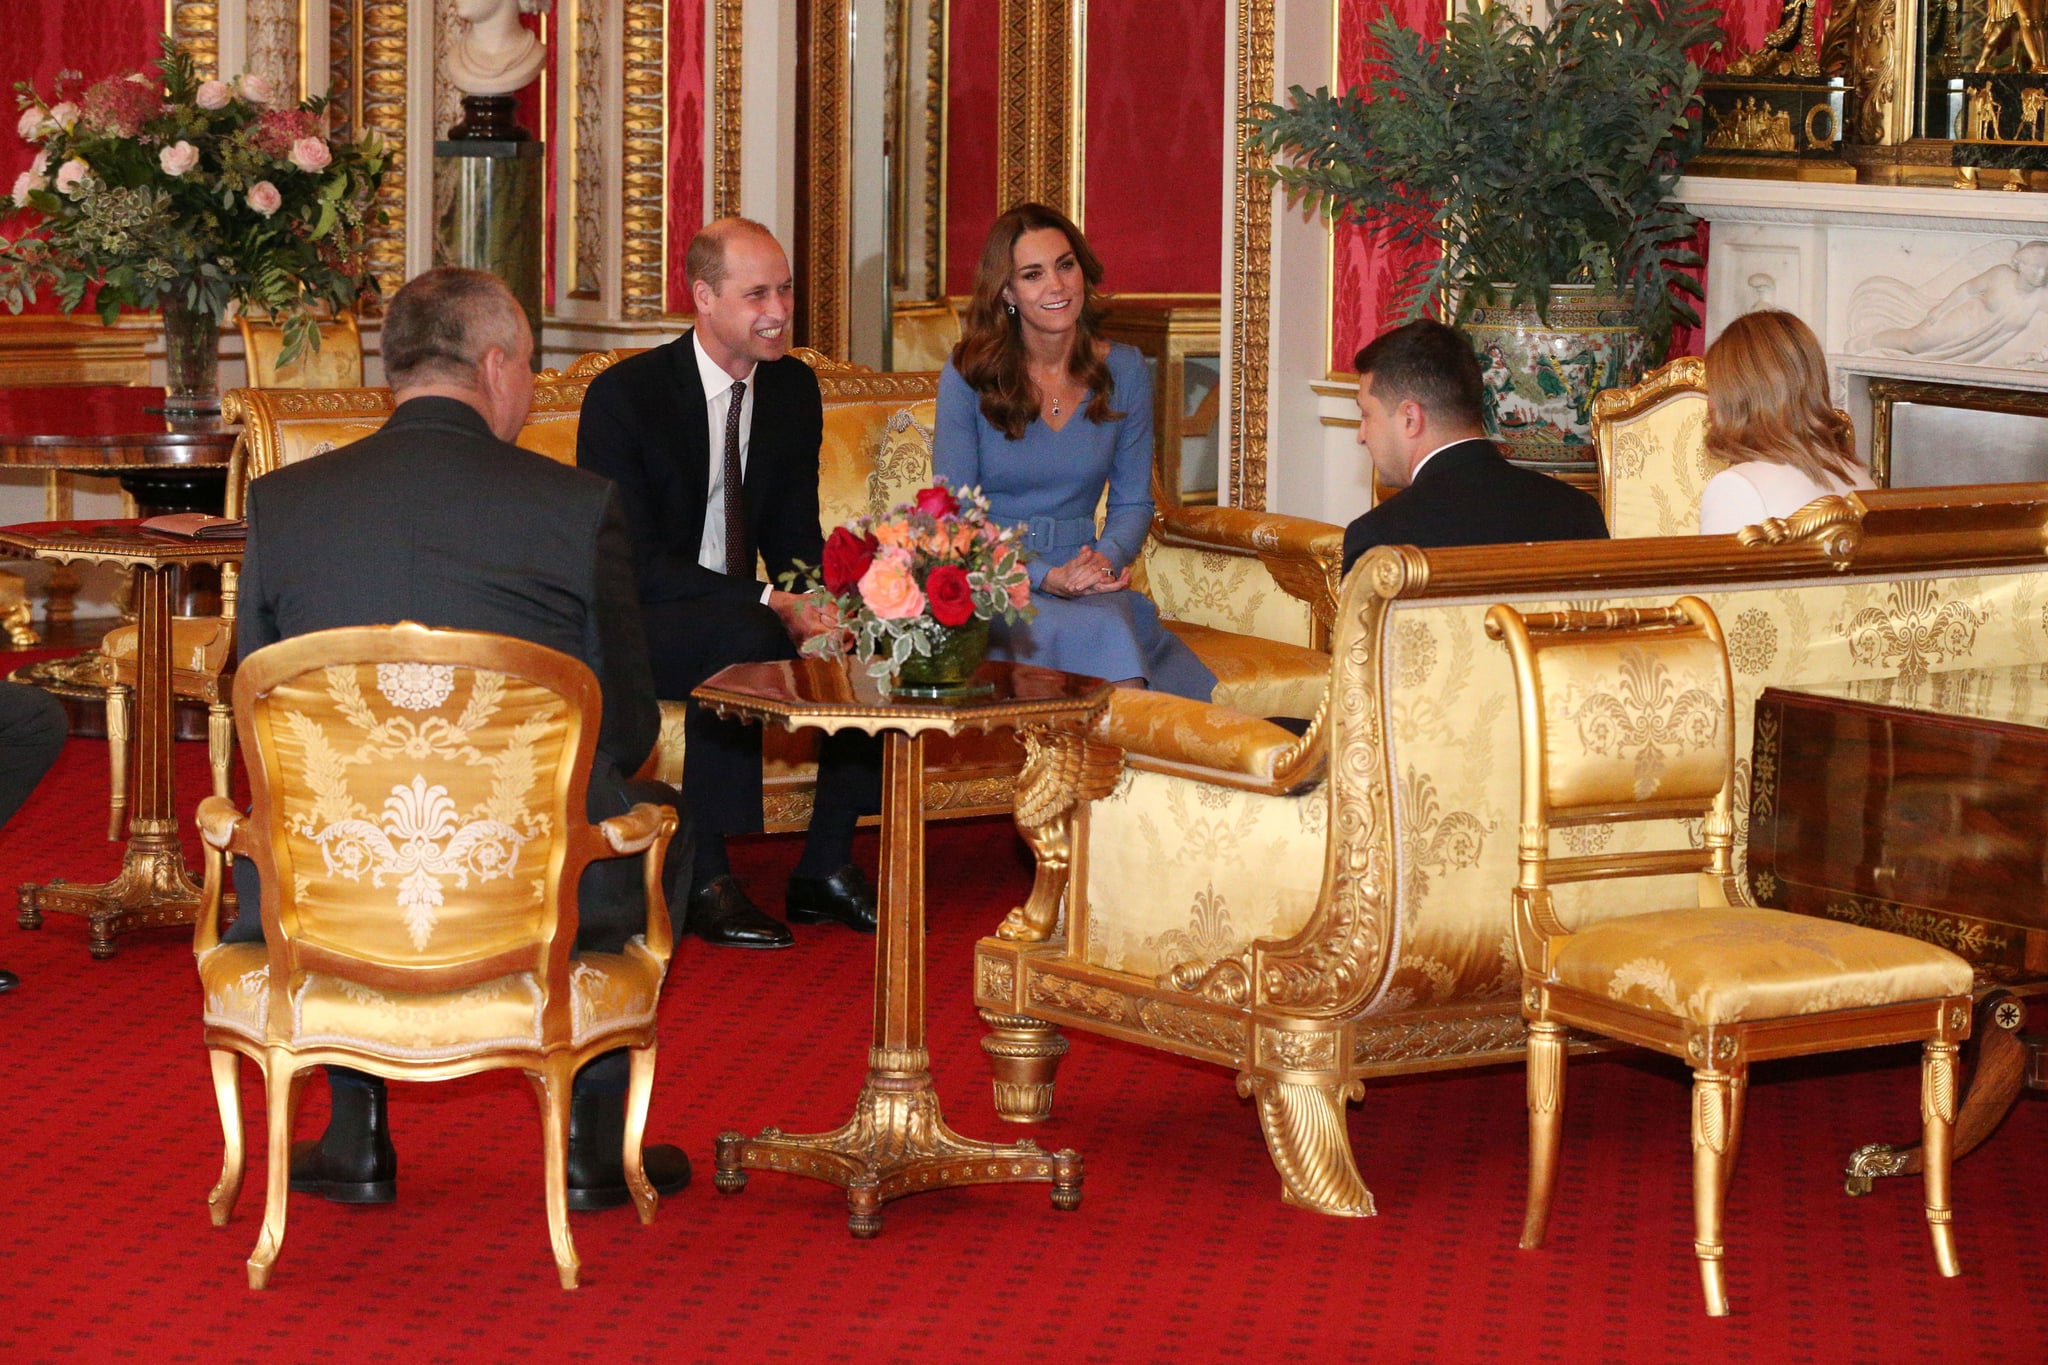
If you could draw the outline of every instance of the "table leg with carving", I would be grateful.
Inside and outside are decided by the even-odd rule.
[[[2023,1088],[2048,1089],[2048,1037],[2019,1033],[2026,1020],[2026,1007],[2020,996],[2003,988],[1989,992],[1978,1004],[1970,1046],[1974,1050],[1969,1087],[1960,1102],[1955,1127],[1952,1159],[1960,1159],[1990,1137],[2014,1106]],[[1868,1193],[1877,1177],[1917,1175],[1924,1169],[1920,1144],[1900,1145],[1879,1142],[1859,1147],[1852,1153],[1844,1173],[1846,1192],[1852,1196]]]
[[[38,928],[46,911],[80,914],[89,919],[91,955],[102,960],[115,954],[115,936],[132,928],[193,923],[200,890],[186,866],[179,838],[172,791],[172,699],[170,690],[171,590],[175,566],[137,565],[133,572],[139,619],[132,798],[129,840],[119,875],[109,882],[79,887],[59,881],[20,888],[18,922],[22,928]]]
[[[730,1130],[717,1138],[715,1184],[727,1194],[744,1188],[749,1170],[781,1171],[827,1181],[847,1190],[850,1234],[866,1239],[880,1233],[882,1204],[904,1195],[961,1185],[1028,1182],[1050,1183],[1053,1206],[1069,1210],[1079,1206],[1083,1160],[1071,1149],[1048,1153],[1030,1141],[1000,1145],[961,1137],[946,1127],[930,1074],[925,1027],[923,736],[885,731],[877,974],[868,1076],[848,1122],[831,1132],[789,1135],[771,1127],[752,1139]]]

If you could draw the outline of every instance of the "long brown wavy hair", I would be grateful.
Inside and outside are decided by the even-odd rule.
[[[1735,318],[1708,349],[1705,358],[1709,406],[1706,451],[1733,464],[1758,461],[1791,466],[1818,483],[1851,482],[1864,469],[1855,454],[1853,428],[1830,402],[1826,360],[1817,338],[1806,323],[1787,311],[1761,310]]]
[[[951,356],[957,371],[980,395],[980,411],[1010,439],[1020,439],[1041,410],[1041,399],[1028,376],[1021,321],[1006,305],[1001,295],[1013,272],[1015,243],[1026,233],[1048,228],[1062,232],[1072,249],[1084,280],[1084,290],[1067,371],[1092,395],[1083,415],[1095,423],[1120,419],[1124,414],[1111,410],[1113,380],[1098,339],[1104,311],[1098,291],[1103,277],[1102,265],[1077,226],[1058,210],[1032,201],[1016,205],[997,219],[985,242],[959,342]]]

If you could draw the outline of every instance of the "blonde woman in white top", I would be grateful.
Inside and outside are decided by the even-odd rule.
[[[1706,449],[1731,465],[1708,482],[1701,496],[1700,534],[1727,534],[1769,518],[1788,516],[1817,498],[1875,486],[1867,470],[1855,455],[1853,429],[1829,401],[1826,361],[1816,336],[1804,322],[1788,312],[1765,310],[1735,318],[1708,349],[1705,358],[1709,410]]]

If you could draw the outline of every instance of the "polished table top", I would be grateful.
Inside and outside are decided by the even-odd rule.
[[[1927,673],[1914,678],[1886,677],[1803,685],[1786,691],[1827,700],[1893,708],[1966,721],[2048,729],[2048,664],[2020,664],[2008,666]]]
[[[239,428],[214,419],[171,421],[161,410],[165,395],[162,388],[105,385],[101,386],[41,386],[0,388],[0,465],[109,475],[131,470],[201,468],[226,465]]]
[[[0,527],[0,553],[66,562],[79,561],[151,566],[174,564],[213,564],[240,559],[245,548],[244,538],[232,537],[198,540],[143,529],[140,518],[36,522]]]
[[[1019,727],[1038,721],[1070,720],[1106,705],[1111,688],[1104,680],[1032,665],[992,660],[980,665],[971,690],[941,695],[893,691],[884,680],[868,676],[863,665],[841,660],[809,658],[788,661],[737,664],[723,669],[693,692],[697,699],[723,715],[776,719],[790,727],[956,733],[963,730]]]

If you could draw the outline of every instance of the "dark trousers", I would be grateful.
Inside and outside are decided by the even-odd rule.
[[[795,659],[799,654],[775,612],[757,601],[735,605],[708,599],[644,604],[643,612],[658,697],[681,701],[712,675],[730,664]],[[756,832],[763,828],[761,725],[720,718],[691,700],[687,712],[683,797],[701,838]],[[857,731],[827,735],[821,744],[812,828],[850,832],[858,817],[880,810],[880,738]]]
[[[0,682],[0,825],[4,825],[24,803],[61,753],[69,729],[63,704],[50,694],[27,684]]]
[[[621,952],[629,940],[645,930],[646,909],[641,887],[641,859],[635,856],[591,862],[579,883],[579,929],[575,946],[579,952]],[[663,861],[663,883],[672,914],[680,918],[687,894],[695,841],[688,811],[681,809],[677,790],[654,780],[618,780],[610,762],[601,758],[590,782],[587,817],[594,821],[623,813],[634,804],[645,802],[677,808],[680,822]],[[261,885],[253,862],[238,858],[233,867],[234,884],[241,910],[235,923],[221,936],[224,942],[264,942],[260,908]],[[597,1057],[578,1072],[573,1085],[578,1095],[624,1094],[628,1076],[628,1056],[623,1049]],[[347,1068],[327,1067],[331,1084],[382,1088],[383,1079]]]

